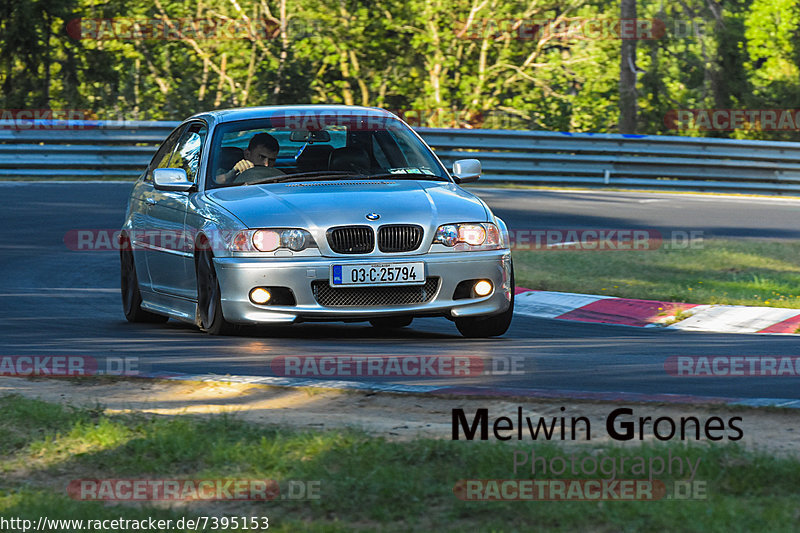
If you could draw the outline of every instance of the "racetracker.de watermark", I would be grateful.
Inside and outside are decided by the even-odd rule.
[[[800,130],[800,109],[682,109],[668,111],[663,119],[666,127],[672,130],[722,131],[746,130],[753,131],[795,131]]]
[[[653,229],[580,229],[559,228],[553,229],[509,229],[509,247],[515,251],[634,251],[666,249],[702,249],[704,245],[704,230],[675,230],[663,232]],[[147,229],[129,230],[109,229],[75,229],[67,231],[63,240],[68,250],[86,252],[132,250],[137,244],[171,250],[187,251],[207,247],[227,247],[236,231],[202,231],[204,239],[198,239],[199,231],[188,228],[184,230],[165,230]]]
[[[457,482],[452,490],[459,499],[466,501],[649,501],[663,499],[667,493],[664,483],[659,480],[551,479],[470,479]]]
[[[96,114],[92,110],[78,109],[58,109],[33,108],[29,109],[0,109],[0,130],[30,131],[41,130],[74,130],[95,129],[99,127]]]
[[[145,229],[138,230],[102,229],[74,229],[66,232],[63,240],[66,247],[72,251],[89,252],[131,250],[140,245],[155,247],[168,250],[177,250],[181,251],[197,249],[212,249],[217,246],[226,248],[237,231],[219,231],[203,230],[203,239],[198,239],[201,232],[192,229],[178,230],[167,230]]]
[[[147,18],[118,17],[114,18],[76,18],[69,21],[66,26],[67,33],[73,40],[118,41],[153,40],[178,41],[193,40],[197,41],[210,40],[271,40],[281,37],[280,21],[272,18],[230,18],[226,17],[210,18]],[[323,21],[311,19],[290,18],[286,23],[285,31],[288,36],[295,40],[319,35],[324,27]]]
[[[69,481],[66,492],[71,499],[83,501],[110,501],[114,502],[137,501],[232,501],[319,500],[321,489],[321,480],[290,480],[278,481],[270,479],[245,479],[215,478],[192,479],[81,479]]]
[[[704,247],[704,232],[700,230],[674,230],[664,233],[654,229],[563,229],[509,229],[510,248],[515,251],[652,251],[660,249],[700,249]]]
[[[353,355],[332,355],[328,356],[279,356],[271,361],[271,370],[275,375],[286,377],[357,377],[390,378],[404,377],[415,378],[465,377],[489,375],[514,375],[523,374],[525,359],[521,356],[455,356],[439,355],[435,356]]]
[[[707,482],[698,480],[694,481],[677,480],[673,481],[630,479],[622,480],[594,479],[467,479],[458,481],[453,488],[455,496],[464,501],[644,501],[667,500],[707,500]]]
[[[665,360],[664,367],[667,374],[678,377],[800,377],[800,356],[670,356]]]
[[[0,355],[0,376],[21,377],[67,377],[116,376],[139,376],[143,371],[139,357],[96,357],[85,355]]]
[[[454,32],[457,38],[471,40],[499,40],[508,39],[520,41],[535,41],[634,40],[682,39],[702,36],[706,34],[706,22],[702,20],[672,19],[573,17],[560,17],[552,19],[541,18],[474,18],[455,21]]]
[[[477,128],[492,129],[524,129],[530,127],[531,119],[524,111],[491,109],[487,110],[462,107],[448,107],[443,106],[424,108],[386,108],[395,116],[378,113],[353,113],[349,111],[319,111],[315,110],[278,112],[268,117],[272,127],[296,130],[318,130],[333,126],[344,126],[353,131],[376,131],[398,127],[398,118],[411,127],[431,127],[471,129]]]

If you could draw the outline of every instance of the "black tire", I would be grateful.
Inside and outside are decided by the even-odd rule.
[[[161,315],[144,310],[141,306],[142,300],[132,251],[130,248],[130,241],[126,239],[121,241],[120,258],[121,282],[121,293],[123,309],[126,318],[129,322],[136,323],[164,323],[170,320],[168,316]]]
[[[202,330],[212,335],[229,335],[235,331],[235,326],[224,319],[222,310],[221,299],[221,292],[214,267],[212,253],[207,250],[201,250],[198,254],[197,259],[198,311],[200,326]]]
[[[393,329],[407,327],[413,322],[413,316],[391,316],[389,317],[384,317],[368,320],[373,327],[381,329]]]
[[[499,336],[504,334],[508,329],[511,323],[513,317],[514,303],[515,296],[514,295],[515,286],[513,266],[512,264],[511,279],[511,297],[510,304],[507,310],[498,314],[481,317],[474,317],[456,318],[454,321],[457,328],[462,335],[467,338],[483,338]]]

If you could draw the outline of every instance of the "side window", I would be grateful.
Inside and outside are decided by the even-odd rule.
[[[193,123],[188,126],[181,137],[175,150],[169,160],[168,168],[181,168],[185,170],[189,180],[195,183],[199,166],[202,148],[207,136],[207,128],[204,124],[198,123]]]
[[[170,135],[161,146],[152,160],[148,169],[146,181],[152,181],[152,170],[158,168],[165,168],[174,150],[183,128],[178,128],[170,134]]]

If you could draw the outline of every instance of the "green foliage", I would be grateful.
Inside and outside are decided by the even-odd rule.
[[[613,132],[617,127],[620,40],[605,32],[598,36],[562,31],[590,20],[612,28],[619,18],[619,0],[204,0],[196,3],[185,0],[35,0],[2,4],[0,28],[0,109],[38,108],[91,110],[100,118],[176,120],[203,109],[294,103],[339,103],[385,107],[402,112],[415,125]],[[724,3],[689,0],[678,2],[638,2],[638,18],[662,20],[664,31],[638,43],[638,132],[785,139],[796,138],[795,132],[677,130],[664,118],[677,109],[759,109],[800,107],[800,48],[798,44],[800,5],[794,0],[735,0]],[[130,32],[134,20],[156,31]],[[192,31],[191,21],[201,21],[201,31]],[[172,35],[162,27],[166,19],[172,26]],[[176,39],[177,26],[186,31]]]

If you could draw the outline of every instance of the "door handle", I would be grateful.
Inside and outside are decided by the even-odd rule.
[[[157,202],[155,199],[151,198],[147,198],[146,197],[145,202],[148,206],[152,206],[156,204]]]

